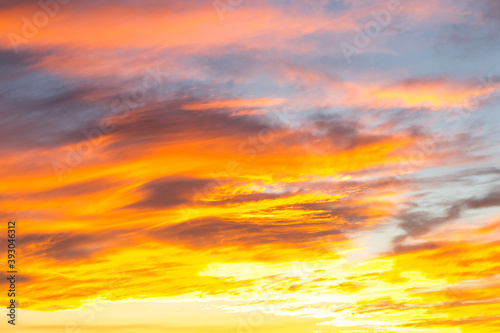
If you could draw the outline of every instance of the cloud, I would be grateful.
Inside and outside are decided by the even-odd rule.
[[[395,216],[396,219],[400,221],[399,225],[407,234],[396,237],[393,241],[396,252],[400,252],[413,249],[413,246],[407,247],[400,245],[409,237],[415,238],[429,232],[439,226],[448,223],[456,221],[462,217],[465,210],[474,210],[500,206],[500,192],[494,190],[481,197],[473,197],[455,202],[447,207],[445,214],[437,217],[426,211],[406,211]],[[432,244],[424,244],[423,247],[429,246],[432,247]]]
[[[256,202],[264,200],[273,200],[281,198],[286,198],[297,194],[297,192],[273,193],[268,193],[254,192],[249,194],[241,194],[235,195],[226,199],[209,201],[209,204],[214,205],[234,205],[246,203],[251,202]]]
[[[7,140],[1,140],[0,149],[5,151],[39,149],[50,149],[78,142],[85,138],[82,133],[82,125],[88,124],[101,115],[102,111],[99,106],[99,101],[93,101],[85,98],[90,94],[99,90],[95,85],[78,83],[39,69],[28,68],[29,64],[22,62],[18,66],[26,66],[14,75],[10,76],[7,83],[6,77],[0,86],[0,90],[4,92],[0,97],[4,107],[0,111],[0,115],[3,119],[0,129]],[[20,59],[26,58],[22,55]]]
[[[124,230],[116,229],[104,231],[88,233],[76,232],[33,233],[26,233],[18,237],[19,243],[22,247],[22,251],[31,257],[47,259],[51,259],[64,262],[71,261],[88,260],[98,253],[103,252],[112,248],[116,248],[127,245],[130,245],[140,228],[136,228],[133,230]]]
[[[490,93],[492,88],[483,86],[472,80],[457,80],[441,78],[423,77],[425,78],[414,78],[381,87],[375,87],[371,88],[367,87],[359,91],[363,94],[368,94],[367,98],[372,100],[372,107],[377,107],[392,108],[396,107],[415,108],[427,108],[434,110],[470,107],[471,100],[484,97]],[[363,93],[366,88],[368,91]]]
[[[251,107],[253,108],[258,107],[264,107],[271,106],[282,103],[284,99],[277,98],[273,99],[265,98],[261,98],[259,99],[252,99],[248,100],[242,99],[230,100],[216,101],[212,101],[205,103],[195,103],[184,105],[183,104],[182,109],[189,110],[206,110],[215,109]]]
[[[94,179],[85,181],[72,184],[66,185],[43,191],[38,191],[32,194],[29,194],[26,196],[36,200],[51,200],[63,198],[67,199],[72,197],[87,196],[118,187],[123,184],[123,182],[110,179]]]
[[[188,221],[173,225],[169,225],[149,230],[149,237],[169,243],[182,244],[190,247],[199,248],[238,246],[250,246],[277,243],[292,244],[307,243],[328,236],[337,236],[342,240],[341,231],[325,227],[317,230],[312,227],[321,225],[317,223],[287,223],[284,221],[272,224],[268,223],[264,224],[254,223],[245,219],[235,220],[212,217]]]
[[[500,206],[500,191],[496,190],[494,190],[485,196],[481,198],[476,198],[476,197],[465,200],[462,204],[462,206],[466,206],[467,208],[474,209],[478,209],[492,207]]]
[[[478,1],[478,5],[484,3],[484,12],[483,14],[485,19],[491,20],[497,23],[497,24],[500,23],[500,4],[498,1],[492,0],[485,0],[481,1]]]
[[[194,198],[203,190],[206,185],[211,183],[211,180],[207,179],[182,178],[173,176],[169,176],[167,177],[153,180],[139,187],[135,192],[143,193],[144,197],[138,201],[123,208],[126,209],[152,209],[159,210],[166,209],[188,203],[193,203]]]
[[[303,134],[304,142],[316,142],[319,144],[326,144],[333,148],[333,151],[345,151],[354,149],[360,147],[368,146],[387,141],[391,139],[390,135],[372,134],[367,131],[363,131],[363,125],[356,121],[345,119],[336,115],[319,115],[311,118],[311,127],[305,127],[308,132]]]
[[[181,144],[214,138],[221,139],[238,138],[242,140],[249,136],[255,135],[272,129],[277,125],[266,124],[265,120],[249,116],[231,117],[221,112],[212,112],[181,110],[184,104],[183,100],[177,101],[173,100],[156,107],[152,104],[147,108],[131,112],[126,118],[119,116],[108,120],[117,127],[112,134],[112,142],[109,146],[110,149],[127,146],[142,145],[146,143],[164,145]]]

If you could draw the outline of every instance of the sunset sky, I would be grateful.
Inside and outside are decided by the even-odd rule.
[[[133,333],[137,332],[212,333],[481,333],[500,332],[500,0],[164,0],[41,0],[0,0],[0,196],[2,277],[6,273],[7,221],[17,220],[18,318],[14,328],[2,311],[0,331],[23,333]],[[8,280],[0,279],[0,306],[7,307]]]

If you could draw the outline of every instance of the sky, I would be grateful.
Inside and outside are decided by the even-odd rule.
[[[17,250],[17,320],[13,328],[2,314],[1,331],[27,333],[171,332],[188,333],[351,333],[360,332],[471,333],[500,332],[500,115],[500,2],[496,0],[193,0],[189,1],[117,0],[1,0],[0,11],[0,217],[4,222],[16,220]],[[2,277],[0,306],[7,307],[9,281]],[[0,235],[2,267],[6,267],[7,228]]]

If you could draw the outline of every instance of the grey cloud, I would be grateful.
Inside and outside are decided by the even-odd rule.
[[[203,189],[206,185],[211,183],[211,180],[206,179],[186,178],[181,178],[173,176],[157,179],[156,179],[145,184],[136,190],[136,192],[144,194],[144,198],[135,203],[134,203],[123,208],[128,209],[164,209],[183,204],[192,203],[194,198],[199,191],[203,191]]]
[[[65,232],[51,233],[30,233],[18,235],[18,243],[25,255],[31,255],[37,257],[49,258],[61,261],[70,261],[87,259],[99,252],[107,249],[124,245],[130,245],[134,238],[134,234],[140,230],[135,229],[133,230],[114,230],[98,231],[91,233]]]
[[[224,246],[245,245],[249,246],[273,243],[282,243],[295,244],[311,242],[325,236],[334,235],[343,238],[341,231],[333,229],[328,229],[321,231],[315,231],[314,225],[319,225],[311,222],[295,223],[280,222],[263,224],[254,223],[248,220],[232,220],[213,217],[208,218],[193,220],[173,225],[169,225],[149,230],[149,237],[169,243],[182,244],[191,247],[198,248],[220,246]]]
[[[426,233],[427,233],[436,227],[456,220],[460,218],[466,210],[474,210],[500,206],[500,191],[494,190],[481,197],[472,197],[464,200],[460,200],[448,206],[444,214],[440,216],[435,216],[425,211],[407,211],[395,216],[396,219],[401,221],[399,225],[407,234],[396,237],[393,241],[395,248],[400,247],[402,242],[403,242],[409,237],[417,237]]]

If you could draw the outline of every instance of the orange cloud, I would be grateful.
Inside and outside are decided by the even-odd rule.
[[[212,101],[205,103],[192,103],[183,105],[182,109],[187,110],[198,110],[217,109],[234,108],[263,107],[276,105],[282,103],[284,100],[280,98],[276,98],[272,99],[268,98],[259,98],[255,99],[237,99],[221,101]]]

